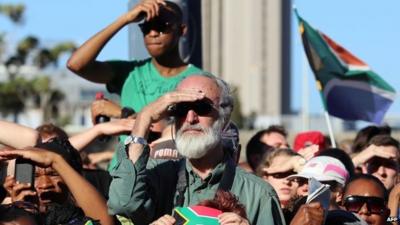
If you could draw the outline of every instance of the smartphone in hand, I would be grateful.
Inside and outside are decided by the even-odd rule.
[[[17,158],[15,162],[15,178],[16,182],[21,183],[30,183],[32,187],[34,183],[34,177],[35,167],[32,161],[30,160],[25,159],[21,158]]]

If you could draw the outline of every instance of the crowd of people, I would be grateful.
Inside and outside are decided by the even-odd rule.
[[[120,104],[106,99],[98,99],[91,104],[93,122],[99,116],[111,117],[110,122],[96,123],[89,130],[70,136],[60,128],[52,124],[45,124],[35,129],[6,121],[0,121],[0,142],[3,146],[0,151],[1,171],[6,175],[0,189],[0,224],[22,224],[26,225],[43,224],[101,224],[105,225],[122,224],[148,225],[215,224],[227,225],[302,224],[316,225],[329,224],[397,224],[399,213],[400,185],[398,173],[400,168],[400,144],[392,135],[390,127],[369,126],[360,130],[355,138],[334,149],[326,137],[320,131],[308,131],[297,134],[292,145],[288,140],[288,133],[283,126],[273,125],[256,133],[248,142],[242,154],[246,156],[246,161],[240,161],[241,147],[238,128],[230,119],[234,104],[231,89],[224,80],[183,61],[179,54],[179,40],[187,28],[183,21],[183,15],[179,5],[169,1],[159,0],[143,0],[79,47],[68,60],[67,67],[79,76],[90,81],[105,84],[109,92],[118,94],[121,98]],[[130,23],[139,23],[150,57],[144,60],[122,61],[97,61],[97,56],[110,39],[122,28]],[[118,136],[114,152],[90,154],[84,152],[84,148],[96,139],[106,136]],[[309,199],[315,184],[327,188],[328,199],[319,198]],[[109,162],[108,170],[99,169],[97,164],[100,160]]]

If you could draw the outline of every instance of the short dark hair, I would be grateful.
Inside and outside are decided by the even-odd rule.
[[[254,171],[256,170],[261,160],[261,158],[265,153],[273,150],[274,148],[260,141],[260,138],[257,137],[257,133],[255,136],[253,136],[247,144],[246,147],[246,158],[249,165],[253,170]],[[258,162],[254,162],[251,158],[251,155],[259,155],[260,160]]]
[[[374,136],[369,142],[369,145],[374,144],[372,145],[381,146],[392,146],[398,149],[398,150],[400,149],[400,145],[399,141],[398,141],[389,135],[376,135],[378,136]]]
[[[283,126],[279,125],[271,125],[266,129],[265,129],[263,133],[266,134],[274,133],[278,133],[285,137],[286,139],[287,135],[287,132],[285,128]]]
[[[353,143],[352,148],[353,152],[356,153],[360,152],[365,149],[368,145],[368,143],[374,136],[384,134],[390,135],[391,133],[391,128],[388,126],[380,126],[382,127],[374,126],[367,126],[359,131],[356,136]]]
[[[40,137],[46,136],[54,136],[59,137],[63,139],[68,139],[68,135],[64,130],[59,127],[58,127],[51,123],[47,123],[49,124],[44,124],[36,128],[36,129],[39,133]]]
[[[376,183],[381,190],[383,195],[383,197],[387,202],[388,198],[388,192],[384,185],[379,179],[372,175],[368,174],[357,174],[355,175],[349,179],[345,186],[343,193],[346,193],[350,184],[358,180],[365,180],[370,181]]]
[[[179,5],[171,1],[165,1],[166,5],[167,6],[161,7],[161,10],[165,9],[170,13],[172,13],[175,19],[175,22],[182,23],[183,21],[183,13]]]
[[[247,219],[247,216],[246,212],[245,207],[238,199],[235,195],[228,191],[218,190],[217,191],[215,195],[213,200],[205,200],[199,203],[198,205],[206,206],[209,207],[221,210],[223,212],[233,212],[246,219]]]

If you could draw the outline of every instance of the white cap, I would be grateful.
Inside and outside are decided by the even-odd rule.
[[[335,181],[343,185],[345,184],[347,179],[349,178],[349,174],[344,165],[337,159],[332,157],[326,156],[319,156],[311,159],[306,163],[301,171],[297,174],[289,176],[288,178],[291,179],[298,177],[306,178],[308,179],[312,177],[319,181]]]

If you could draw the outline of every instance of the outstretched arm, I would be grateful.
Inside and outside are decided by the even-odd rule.
[[[36,130],[31,128],[14,123],[0,120],[0,143],[14,148],[23,148],[29,146],[34,146],[38,140],[39,134]]]
[[[101,224],[108,225],[114,224],[113,218],[108,214],[106,202],[102,196],[88,181],[77,172],[58,154],[38,148],[31,148],[27,149],[10,151],[8,150],[0,152],[0,159],[4,158],[8,159],[17,157],[19,156],[34,161],[38,165],[44,167],[52,167],[61,177],[76,201],[77,205],[82,208],[86,216],[100,220]]]
[[[117,119],[119,120],[114,120],[109,122],[103,123],[98,124],[86,131],[73,136],[69,138],[69,140],[73,147],[80,151],[90,143],[97,137],[101,135],[113,135],[131,131],[134,123],[134,119]]]
[[[158,15],[159,4],[165,4],[164,0],[144,0],[137,5],[131,10],[120,17],[115,21],[92,37],[76,50],[69,59],[66,66],[73,72],[90,81],[98,83],[107,83],[112,80],[115,74],[112,71],[110,66],[105,62],[96,61],[96,59],[100,52],[110,39],[122,28],[126,25],[133,22],[139,22],[145,14],[148,21],[149,20]]]

